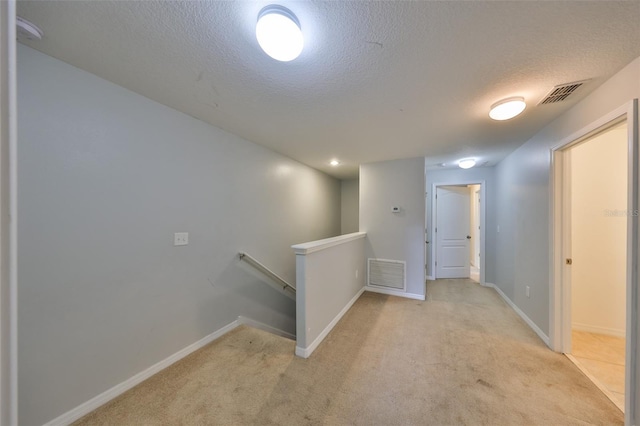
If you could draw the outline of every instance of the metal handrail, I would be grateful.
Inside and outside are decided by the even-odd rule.
[[[243,260],[250,264],[275,281],[279,283],[282,287],[283,291],[288,288],[295,293],[297,289],[282,278],[268,268],[257,260],[248,254],[243,252],[239,252],[239,258],[241,261]]]

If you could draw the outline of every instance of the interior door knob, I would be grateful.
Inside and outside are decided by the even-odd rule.
[[[471,235],[470,237],[469,235],[465,238],[470,239],[471,239]]]

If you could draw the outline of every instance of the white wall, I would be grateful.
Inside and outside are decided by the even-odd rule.
[[[494,282],[547,336],[549,331],[549,270],[550,244],[549,237],[550,215],[549,207],[550,195],[550,149],[566,138],[633,99],[640,97],[640,57],[627,66],[598,88],[587,97],[553,122],[506,158],[496,167],[497,193],[497,223],[501,232],[497,235],[496,266],[496,277]],[[531,286],[531,298],[525,297],[525,286]]]
[[[481,201],[485,203],[486,214],[485,247],[485,282],[494,283],[495,277],[496,253],[496,188],[495,169],[492,167],[477,167],[479,168],[463,169],[459,168],[436,170],[428,170],[426,174],[427,192],[428,190],[427,203],[427,210],[428,214],[427,227],[427,238],[430,242],[427,249],[427,255],[428,275],[432,276],[431,266],[432,262],[432,257],[431,248],[435,241],[434,235],[431,222],[432,202],[433,202],[432,185],[437,184],[474,183],[484,181],[486,186],[485,191],[485,200]]]
[[[425,296],[424,239],[425,197],[424,158],[407,159],[365,164],[360,166],[360,230],[367,233],[366,258],[376,258],[406,261],[407,294]],[[393,205],[401,208],[399,214],[391,211]]]
[[[571,257],[573,261],[571,268],[572,325],[574,329],[624,337],[626,316],[626,270],[627,218],[627,127],[625,122],[614,128],[570,149],[571,165]]]
[[[344,234],[358,232],[359,228],[359,179],[341,180],[341,233]]]
[[[293,246],[296,256],[297,318],[296,355],[308,358],[364,290],[366,271],[364,251],[366,233],[358,232],[337,237]]]
[[[238,264],[237,251],[246,251],[292,283],[295,278],[295,261],[290,245],[340,234],[340,183],[336,179],[21,45],[18,58],[19,132],[19,396],[20,424],[35,425],[49,421],[218,329],[242,315],[292,333],[295,329],[295,304]],[[173,232],[189,231],[189,246],[173,247]]]

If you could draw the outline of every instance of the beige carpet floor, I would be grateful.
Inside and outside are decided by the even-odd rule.
[[[565,356],[551,352],[494,291],[467,280],[441,280],[427,284],[427,301],[423,302],[365,292],[309,359],[295,358],[293,341],[242,326],[158,374],[77,422],[81,425],[549,425],[623,424],[623,415]]]

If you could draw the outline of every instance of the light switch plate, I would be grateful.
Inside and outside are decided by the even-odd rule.
[[[188,245],[188,232],[181,232],[177,233],[174,233],[174,246],[181,246]]]

